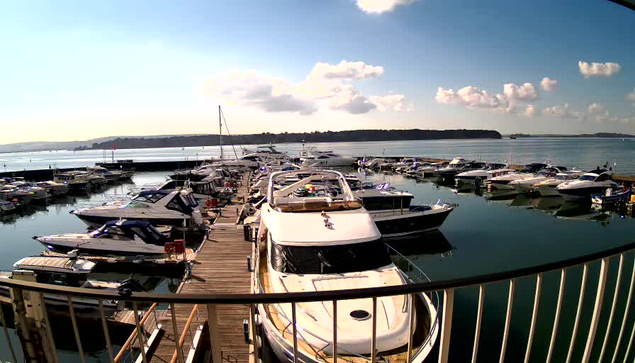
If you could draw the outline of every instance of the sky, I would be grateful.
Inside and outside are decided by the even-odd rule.
[[[622,132],[635,134],[635,12],[605,0],[556,1],[390,0],[331,0],[309,1],[290,0],[182,1],[24,1],[0,1],[0,144],[34,141],[85,140],[98,137],[218,133],[218,105],[222,106],[231,133],[292,132],[363,129],[415,128],[426,129],[494,129],[504,133],[565,133]]]

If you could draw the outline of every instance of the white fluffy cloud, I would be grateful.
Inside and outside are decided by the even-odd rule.
[[[385,96],[369,96],[369,101],[376,105],[378,110],[382,112],[391,110],[400,112],[403,111],[412,111],[413,107],[412,105],[405,105],[406,98],[404,94],[390,94]]]
[[[264,76],[253,70],[245,71],[233,70],[226,73],[213,77],[205,82],[205,92],[244,106],[259,108],[267,112],[296,112],[303,115],[313,114],[317,109],[317,104],[312,100],[295,94],[293,85],[286,81],[280,78]]]
[[[548,107],[542,110],[542,113],[553,116],[568,119],[581,119],[580,112],[572,111],[569,105],[565,103],[563,106],[556,106]]]
[[[544,91],[554,91],[556,90],[558,86],[558,82],[557,80],[553,80],[547,77],[544,77],[540,83],[541,87]]]
[[[535,106],[530,104],[529,106],[528,104],[522,114],[522,116],[531,118],[532,117],[536,116],[539,112],[539,111]]]
[[[497,108],[501,106],[501,101],[504,101],[507,106],[505,95],[497,95],[491,94],[484,90],[481,90],[473,86],[466,86],[455,92],[453,89],[445,89],[441,87],[438,88],[435,100],[440,103],[453,104],[460,104],[472,108]]]
[[[520,86],[511,83],[503,85],[503,93],[491,93],[473,86],[467,86],[455,91],[451,89],[438,88],[435,98],[436,102],[445,104],[462,105],[471,108],[489,109],[495,111],[509,113],[517,113],[518,103],[534,101],[539,97],[535,86],[530,83],[525,83]],[[524,107],[523,115],[528,116],[537,114],[532,105],[529,111]]]
[[[307,78],[310,79],[343,79],[347,80],[356,79],[362,79],[382,76],[384,72],[384,67],[378,66],[368,65],[361,61],[353,62],[349,62],[343,59],[339,64],[335,65],[319,62],[315,65]]]
[[[409,111],[412,106],[406,107],[405,102],[406,97],[402,94],[390,94],[383,96],[364,96],[349,82],[369,78],[380,77],[384,72],[384,67],[368,65],[363,62],[349,62],[344,60],[338,64],[317,63],[303,82],[293,83],[281,78],[262,75],[253,70],[247,71],[233,70],[213,77],[205,82],[204,92],[224,100],[244,106],[258,108],[267,112],[293,112],[303,115],[308,115],[316,112],[323,106],[335,110],[339,110],[354,114],[361,114],[376,110],[381,112],[390,111]]]
[[[367,13],[378,14],[391,11],[398,5],[408,5],[413,3],[417,0],[357,0],[357,6],[363,11]]]
[[[598,63],[594,62],[590,63],[582,61],[578,61],[579,69],[582,75],[586,78],[596,76],[610,77],[620,72],[622,66],[617,63],[610,62],[604,63]]]
[[[635,89],[634,90],[634,91],[627,94],[626,97],[629,100],[635,102]],[[633,104],[635,107],[635,103]]]
[[[591,103],[588,108],[588,112],[592,114],[595,114],[603,112],[605,108],[601,104],[595,103]]]
[[[511,101],[517,100],[524,101],[533,101],[537,99],[538,95],[536,89],[533,84],[529,83],[525,83],[520,86],[510,83],[508,84],[504,84],[504,95]]]

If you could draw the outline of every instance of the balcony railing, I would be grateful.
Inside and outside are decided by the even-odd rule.
[[[438,362],[447,362],[450,354],[455,296],[456,291],[478,288],[478,300],[474,333],[469,336],[459,336],[460,340],[472,342],[471,362],[476,362],[483,330],[484,302],[488,284],[501,283],[508,285],[503,333],[496,359],[501,363],[505,360],[512,323],[515,293],[519,279],[535,279],[533,302],[523,360],[528,363],[532,357],[545,273],[559,274],[559,284],[555,311],[549,312],[549,319],[553,316],[549,339],[542,337],[548,344],[546,361],[553,361],[557,344],[566,344],[566,361],[572,361],[576,344],[584,346],[581,361],[614,362],[631,357],[633,341],[635,337],[635,323],[628,324],[632,319],[631,304],[635,279],[634,256],[635,242],[603,251],[569,259],[516,270],[450,280],[426,282],[397,286],[331,291],[265,294],[159,294],[140,292],[125,296],[109,291],[62,287],[10,279],[0,279],[0,285],[10,288],[18,326],[29,326],[21,312],[27,307],[40,304],[45,307],[44,295],[50,294],[66,296],[68,303],[68,311],[79,356],[83,363],[86,359],[82,343],[91,338],[81,334],[74,304],[78,299],[98,301],[98,310],[102,331],[93,333],[103,335],[110,362],[124,362],[124,356],[139,362],[147,362],[148,338],[152,328],[148,328],[149,321],[156,328],[160,323],[162,312],[174,331],[175,341],[171,362],[188,362],[191,358],[183,346],[194,347],[196,334],[191,331],[192,322],[199,317],[201,307],[206,307],[213,361],[218,362],[223,359],[213,330],[219,328],[215,323],[217,306],[231,304],[250,306],[251,316],[247,316],[249,323],[245,338],[257,346],[252,353],[258,363],[260,342],[255,328],[260,317],[255,316],[259,304],[291,304],[294,314],[298,303],[311,302],[328,302],[337,306],[337,301],[368,298],[376,302],[378,297],[438,293],[443,297],[439,315]],[[115,346],[112,342],[103,302],[122,301],[133,308],[135,331],[123,345]],[[577,312],[567,342],[556,338],[558,331],[564,329],[561,320],[567,277],[572,268],[582,267],[582,277],[577,305],[569,307]],[[47,309],[42,309],[44,316],[36,316],[42,335],[53,346],[47,359],[56,362],[61,360],[56,350]],[[16,354],[22,348],[24,357],[38,355],[29,344],[12,345],[5,317],[0,308],[0,317],[13,361],[17,361]],[[588,281],[598,279],[589,325],[583,324],[584,302]],[[194,305],[184,328],[178,330],[174,311],[179,304]],[[296,362],[297,344],[301,332],[293,313],[289,330],[295,344],[291,355]],[[330,337],[319,337],[327,343],[337,348],[337,333]],[[614,282],[608,277],[610,264],[617,264]],[[591,273],[590,265],[597,262],[600,266],[597,276]],[[374,362],[380,359],[372,349],[372,354],[364,359]],[[372,347],[376,346],[374,330],[368,332]],[[342,353],[335,348],[331,360],[335,362]],[[605,296],[608,284],[614,287],[612,296]],[[333,323],[335,333],[338,321],[334,316]],[[144,311],[140,313],[139,306],[144,306]],[[628,289],[625,300],[623,290]],[[377,323],[373,314],[373,327]]]

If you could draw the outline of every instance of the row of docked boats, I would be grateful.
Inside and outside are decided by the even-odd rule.
[[[13,265],[13,270],[0,273],[0,278],[29,280],[53,285],[112,290],[124,294],[134,291],[143,291],[150,286],[131,278],[112,279],[111,270],[134,272],[146,267],[151,268],[153,276],[162,275],[161,270],[170,268],[177,264],[183,265],[178,271],[184,270],[186,246],[196,248],[208,232],[208,221],[204,216],[203,207],[213,198],[216,206],[223,205],[233,191],[222,186],[226,183],[233,183],[235,175],[230,172],[226,178],[218,177],[212,181],[192,183],[170,180],[159,185],[143,187],[126,200],[104,203],[104,205],[76,209],[70,212],[88,225],[90,230],[32,237],[36,241],[46,248],[41,255],[22,258]],[[76,309],[94,310],[98,305],[98,300],[75,298],[73,302]],[[48,306],[67,306],[67,297],[45,293],[44,298]],[[102,303],[106,309],[121,309],[125,306],[119,301],[106,301]],[[8,290],[0,289],[0,294],[8,294]],[[123,262],[128,268],[121,268]]]
[[[53,173],[53,180],[43,181],[28,181],[21,177],[6,177],[0,179],[0,215],[19,212],[25,206],[31,204],[45,204],[56,198],[63,197],[69,194],[84,194],[88,192],[102,190],[105,185],[131,180],[134,170],[110,170],[99,166],[95,166],[84,169]]]
[[[612,179],[612,170],[600,167],[586,172],[574,169],[570,170],[563,166],[550,165],[543,163],[533,163],[525,165],[522,169],[513,168],[506,164],[477,162],[458,157],[448,163],[438,162],[434,163],[421,161],[411,158],[396,162],[390,170],[410,177],[423,178],[436,177],[440,183],[454,184],[458,187],[485,187],[491,192],[515,194],[524,193],[534,193],[543,197],[560,196],[567,200],[594,200],[600,203],[630,196],[630,189],[625,189]],[[385,162],[378,170],[388,170]]]

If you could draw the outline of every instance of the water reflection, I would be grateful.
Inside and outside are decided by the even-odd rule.
[[[405,256],[430,255],[442,254],[450,252],[454,249],[444,234],[440,231],[435,231],[413,236],[410,238],[390,242],[389,245],[399,253]]]

